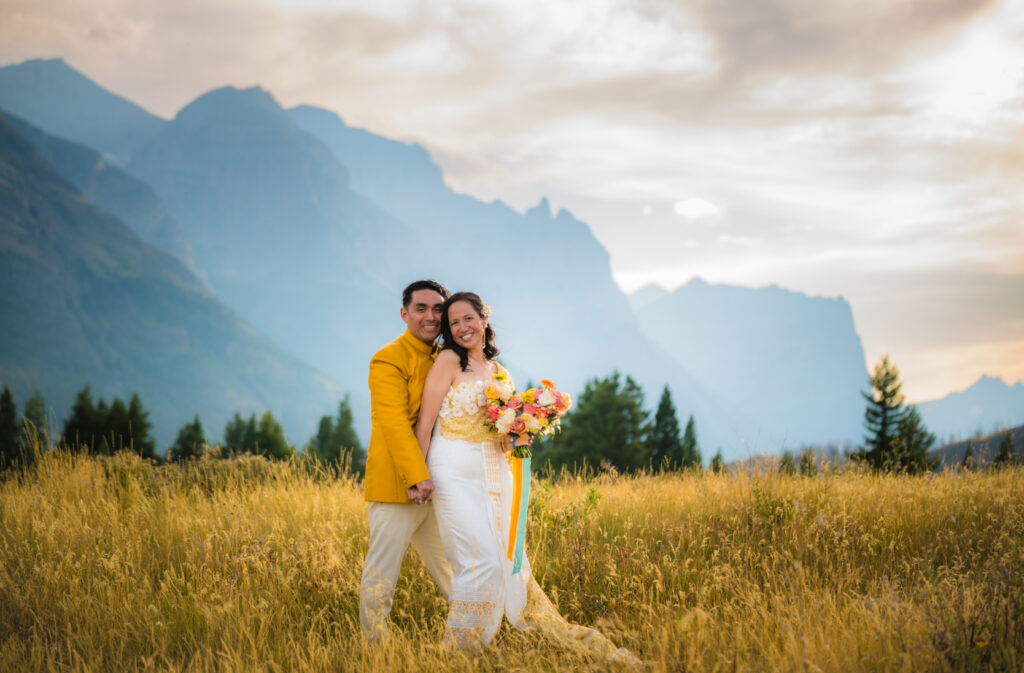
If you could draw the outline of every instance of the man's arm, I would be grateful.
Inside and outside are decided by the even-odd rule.
[[[409,401],[407,381],[398,365],[378,356],[370,362],[369,384],[371,396],[371,411],[374,423],[384,435],[384,442],[404,486],[408,489],[421,482],[429,479],[429,473],[409,420]]]

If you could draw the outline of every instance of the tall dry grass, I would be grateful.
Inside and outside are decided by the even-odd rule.
[[[535,483],[527,547],[538,579],[570,620],[596,626],[660,671],[822,671],[1021,670],[1024,665],[1024,469],[911,478],[849,472],[808,478],[753,471],[730,475],[563,476]],[[586,660],[550,641],[504,628],[492,646],[475,658],[439,647],[445,617],[445,602],[411,552],[397,588],[390,643],[380,649],[363,646],[358,627],[357,593],[367,533],[360,486],[296,464],[247,458],[156,467],[128,454],[100,460],[48,451],[31,469],[0,484],[0,670],[432,671],[606,670],[614,665]]]

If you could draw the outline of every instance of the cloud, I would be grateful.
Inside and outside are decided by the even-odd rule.
[[[674,206],[674,212],[680,216],[690,220],[707,219],[720,213],[720,209],[717,205],[699,197],[690,197],[676,202]]]
[[[525,209],[545,196],[588,222],[609,250],[617,278],[677,285],[696,273],[710,280],[757,285],[778,282],[809,292],[850,296],[866,347],[959,348],[956,339],[999,340],[998,331],[1018,329],[1003,321],[1024,262],[1024,196],[1018,196],[1024,172],[1024,14],[1019,3],[978,0],[916,2],[816,0],[553,0],[364,2],[333,0],[92,0],[6,0],[0,15],[0,63],[58,55],[103,85],[166,117],[215,86],[261,84],[286,106],[307,102],[336,110],[351,124],[428,146],[455,190]],[[944,306],[918,283],[944,288]],[[680,226],[680,217],[719,226]],[[965,332],[959,312],[981,331]]]

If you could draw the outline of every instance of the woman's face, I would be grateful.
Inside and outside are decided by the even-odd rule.
[[[456,301],[449,307],[447,316],[453,338],[459,346],[471,350],[477,347],[483,348],[487,323],[487,319],[480,316],[469,301]]]

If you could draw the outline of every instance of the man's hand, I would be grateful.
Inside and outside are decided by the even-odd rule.
[[[408,489],[407,492],[409,499],[419,504],[423,504],[430,501],[434,490],[434,486],[429,478],[416,484]]]

